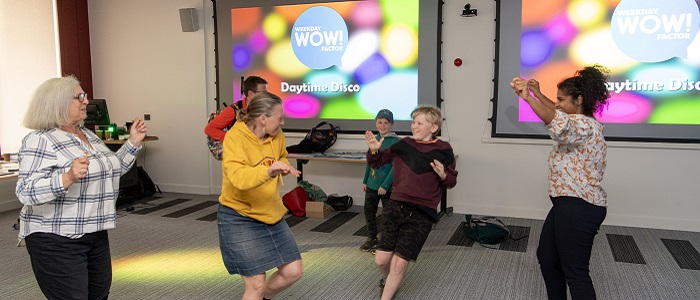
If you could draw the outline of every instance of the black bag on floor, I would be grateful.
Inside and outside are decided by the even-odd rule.
[[[332,195],[328,195],[326,203],[332,207],[335,211],[341,211],[349,209],[353,205],[353,201],[352,197],[348,195],[342,196],[340,196],[336,194],[330,194]]]
[[[504,223],[495,217],[483,217],[479,219],[472,219],[472,215],[465,215],[466,221],[464,229],[468,238],[487,248],[493,248],[484,245],[492,245],[499,244],[507,238],[509,238],[514,241],[522,239],[528,236],[528,235],[516,238],[512,238],[510,230]]]
[[[163,194],[159,188],[152,180],[143,167],[139,166],[137,167],[138,179],[138,183],[139,185],[138,196],[140,198],[153,196],[156,192]]]
[[[508,227],[496,218],[490,218],[472,219],[470,215],[466,215],[466,223],[464,226],[468,239],[469,238],[480,244],[487,244],[492,245],[501,243],[510,233]]]

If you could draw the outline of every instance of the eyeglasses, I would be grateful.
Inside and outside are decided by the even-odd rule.
[[[83,101],[88,98],[88,94],[84,92],[77,95],[72,98],[78,100]]]

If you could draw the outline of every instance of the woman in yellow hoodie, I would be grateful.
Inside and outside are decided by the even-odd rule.
[[[246,289],[242,299],[270,299],[296,282],[303,275],[303,267],[299,250],[292,232],[283,218],[287,211],[280,196],[280,186],[283,182],[282,176],[289,174],[298,177],[301,173],[290,165],[287,159],[286,142],[280,126],[284,125],[282,102],[278,96],[267,92],[262,92],[254,95],[249,101],[247,107],[239,112],[238,120],[225,136],[222,167],[223,171],[222,193],[219,198],[218,223],[220,248],[225,266],[230,274],[241,274]],[[266,272],[274,268],[278,269],[266,281]]]

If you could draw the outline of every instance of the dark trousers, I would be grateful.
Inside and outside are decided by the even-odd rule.
[[[384,195],[380,196],[377,190],[366,188],[365,197],[364,208],[364,212],[367,226],[369,233],[369,238],[377,238],[378,233],[377,218],[377,214],[379,202],[381,201],[383,207],[386,208],[389,199],[391,194],[392,193],[388,192]]]
[[[567,283],[573,300],[584,299],[596,299],[595,289],[589,274],[589,264],[594,238],[606,216],[606,208],[591,204],[582,199],[573,197],[550,197],[553,205],[547,216],[542,229],[537,255],[546,287],[549,299],[567,299]]]
[[[33,233],[25,238],[32,265],[33,272],[40,288],[47,299],[107,299],[110,290],[112,279],[111,258],[107,230],[87,234],[77,239],[72,239],[50,233]]]

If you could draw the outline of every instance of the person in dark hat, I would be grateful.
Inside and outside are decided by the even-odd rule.
[[[377,217],[378,205],[381,200],[382,206],[386,207],[389,198],[391,194],[391,186],[393,182],[392,164],[390,163],[375,169],[367,165],[363,180],[363,190],[365,193],[364,212],[369,235],[366,241],[360,246],[360,250],[374,253],[377,243],[378,228],[377,223]],[[381,146],[382,150],[387,148],[399,141],[399,137],[391,131],[394,122],[393,117],[393,113],[387,109],[382,109],[377,114],[375,119],[378,132],[375,139],[379,140],[383,139]]]

